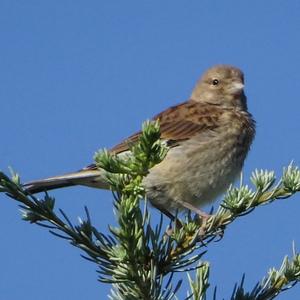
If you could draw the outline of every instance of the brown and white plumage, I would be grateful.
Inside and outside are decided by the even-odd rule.
[[[159,164],[153,167],[143,181],[146,188],[148,200],[156,207],[168,210],[182,207],[182,203],[186,202],[194,206],[199,206],[212,201],[230,185],[241,171],[245,159],[255,134],[255,123],[247,110],[246,98],[243,91],[244,82],[243,73],[237,68],[226,65],[218,65],[210,69],[201,77],[193,91],[190,100],[167,109],[153,118],[160,120],[161,138],[169,143],[170,149],[165,159]],[[103,171],[97,169],[94,164],[77,172],[31,182],[25,185],[28,192],[33,193],[66,186],[77,185],[85,185],[105,189],[109,188],[103,178]],[[110,150],[118,155],[129,150],[128,145],[138,141],[139,131]]]

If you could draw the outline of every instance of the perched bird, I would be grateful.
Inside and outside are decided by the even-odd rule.
[[[190,209],[197,211],[198,207],[210,202],[227,189],[240,173],[251,144],[255,135],[255,122],[247,109],[246,97],[244,93],[244,77],[242,71],[235,67],[227,65],[217,65],[207,70],[200,79],[193,90],[189,100],[178,105],[168,108],[153,118],[160,121],[161,133],[161,138],[166,141],[170,148],[164,160],[152,168],[144,179],[143,183],[145,187],[148,200],[157,208],[167,213],[175,209]],[[24,185],[29,194],[67,186],[82,185],[105,189],[109,188],[104,179],[104,170],[98,170],[94,164],[76,172],[31,182]],[[140,133],[136,133],[110,150],[118,155],[129,150],[129,144],[135,143]]]

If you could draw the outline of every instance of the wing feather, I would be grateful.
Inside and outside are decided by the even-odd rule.
[[[161,137],[163,140],[170,141],[169,146],[173,147],[177,146],[181,142],[188,139],[196,134],[200,134],[207,130],[214,130],[218,124],[217,120],[220,116],[220,109],[215,105],[200,103],[191,100],[169,108],[154,117],[153,120],[159,120],[160,122]],[[141,133],[142,132],[137,132],[109,150],[117,154],[130,150],[130,145],[131,145],[137,142]],[[94,169],[95,165],[94,164],[87,167],[87,169]]]
[[[217,126],[217,120],[220,116],[220,109],[217,107],[210,104],[200,103],[191,100],[172,107],[155,116],[153,120],[160,120],[161,138],[165,140],[170,140],[178,142],[188,139],[196,134],[206,130],[214,130]],[[138,141],[140,135],[139,131],[111,149],[111,151],[117,154],[129,150],[130,144],[133,144]]]

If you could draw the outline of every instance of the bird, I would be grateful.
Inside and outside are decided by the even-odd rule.
[[[188,100],[177,105],[171,107],[154,116],[153,120],[158,120],[160,124],[161,138],[169,147],[167,154],[163,161],[151,168],[143,180],[147,198],[153,206],[170,216],[172,211],[192,210],[201,214],[200,207],[212,202],[227,189],[239,176],[255,135],[255,121],[247,107],[247,99],[244,92],[244,74],[239,68],[229,65],[215,65],[204,72],[196,84]],[[109,190],[109,186],[105,179],[105,171],[92,164],[78,171],[30,182],[24,184],[24,189],[31,194],[69,186],[80,185]],[[141,132],[137,132],[113,147],[109,151],[117,155],[122,155],[129,152],[130,146],[138,140]]]

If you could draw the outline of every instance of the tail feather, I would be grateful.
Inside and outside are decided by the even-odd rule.
[[[60,176],[57,176],[35,181],[29,182],[24,184],[23,186],[28,193],[33,194],[50,190],[77,185],[81,185],[90,186],[102,189],[107,189],[109,188],[103,177],[103,173],[99,170],[85,170],[85,169],[77,172],[65,174]]]

